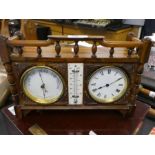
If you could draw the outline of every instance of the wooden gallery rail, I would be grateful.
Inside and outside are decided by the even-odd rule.
[[[128,48],[128,56],[131,56],[134,51],[134,48],[140,48],[142,47],[145,41],[147,42],[147,40],[145,40],[143,42],[137,39],[138,40],[132,39],[135,41],[106,41],[105,42],[104,37],[100,36],[78,37],[58,36],[49,36],[49,39],[45,41],[35,40],[17,40],[17,36],[7,40],[6,42],[9,47],[14,47],[18,48],[19,54],[22,55],[22,47],[29,46],[33,47],[37,47],[37,50],[38,56],[41,56],[42,51],[41,48],[42,47],[48,46],[52,44],[54,42],[56,42],[55,46],[56,56],[56,57],[60,57],[61,48],[60,43],[60,41],[73,41],[75,42],[74,49],[74,57],[76,57],[78,56],[79,48],[78,42],[81,41],[89,41],[93,42],[92,47],[92,57],[96,57],[97,47],[97,43],[103,46],[111,48],[109,52],[109,56],[112,57],[113,57],[114,52],[114,48],[122,47],[127,48]],[[137,54],[140,56],[144,53],[140,51],[138,54],[138,49],[137,50]],[[147,60],[147,57],[146,58]]]

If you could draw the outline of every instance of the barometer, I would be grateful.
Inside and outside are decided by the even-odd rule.
[[[24,72],[21,78],[21,87],[22,87],[25,94],[28,97],[33,101],[42,104],[48,104],[52,103],[56,101],[62,96],[64,88],[63,82],[62,78],[60,74],[54,70],[48,67],[44,66],[36,66],[31,68],[30,68]]]

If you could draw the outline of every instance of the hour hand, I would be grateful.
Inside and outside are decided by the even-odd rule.
[[[98,88],[94,88],[92,91],[94,92],[100,89],[101,89],[107,85],[103,85],[105,86],[101,86]]]
[[[97,88],[93,89],[95,91],[103,88],[107,86],[107,84],[103,85],[105,86],[101,86]]]

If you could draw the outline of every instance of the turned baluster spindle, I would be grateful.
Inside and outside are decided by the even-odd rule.
[[[17,47],[18,52],[21,57],[23,53],[23,48],[21,47]]]
[[[8,47],[9,54],[12,54],[14,52],[14,48],[9,46]]]
[[[61,50],[60,41],[58,41],[60,40],[56,41],[55,49],[56,53],[56,57],[61,57],[60,54]]]
[[[140,48],[136,48],[136,54],[139,54]]]
[[[134,50],[133,48],[129,48],[128,51],[128,56],[130,57],[132,54]]]
[[[110,52],[109,50],[110,56],[111,57],[113,57],[114,51],[114,47],[111,47]]]
[[[93,42],[92,51],[92,58],[95,58],[96,56],[97,48],[96,41]]]
[[[7,77],[10,87],[10,89],[14,103],[17,104],[18,104],[18,94],[16,86],[16,81],[13,71],[12,67],[10,62],[6,63],[5,62],[4,66],[6,70],[8,76]]]
[[[79,48],[78,41],[75,41],[74,50],[74,57],[78,57]]]
[[[42,50],[41,47],[37,47],[38,58],[39,56],[40,58],[42,54]]]

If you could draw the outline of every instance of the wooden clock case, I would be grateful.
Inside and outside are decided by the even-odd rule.
[[[151,41],[147,39],[140,40],[135,37],[133,33],[128,34],[126,41],[107,41],[101,36],[74,36],[70,37],[66,36],[49,36],[47,40],[24,40],[21,34],[17,32],[17,35],[9,38],[4,37],[0,35],[0,55],[8,75],[8,80],[10,84],[10,88],[14,104],[17,117],[20,118],[28,111],[33,110],[79,110],[95,110],[93,109],[102,110],[118,110],[125,115],[131,115],[136,107],[135,102],[137,93],[138,93],[141,76],[141,74],[143,71],[144,63],[147,62],[149,56],[151,45]],[[22,88],[20,84],[20,79],[25,70],[33,66],[38,66],[36,65],[48,66],[54,69],[62,75],[64,79],[65,85],[65,90],[63,95],[57,102],[47,105],[42,105],[34,102],[27,97],[23,92]],[[129,85],[127,91],[123,97],[117,101],[113,102],[114,103],[103,104],[95,102],[90,96],[88,92],[88,79],[93,72],[97,69],[104,66],[117,66],[125,71],[129,78]],[[67,63],[73,63],[84,63],[84,74],[83,103],[82,105],[68,105],[68,88]],[[89,48],[78,46],[79,41],[87,41],[92,43],[92,47]],[[68,45],[71,41],[72,45]],[[100,47],[96,46],[100,44]]]

